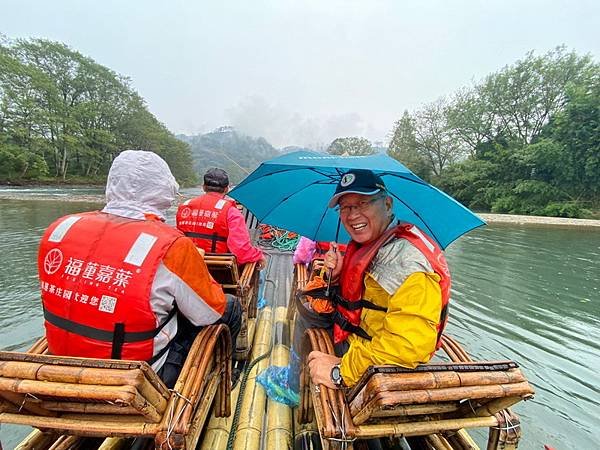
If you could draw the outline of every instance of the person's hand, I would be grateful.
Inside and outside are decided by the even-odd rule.
[[[339,250],[336,242],[331,242],[329,249],[325,255],[324,260],[325,267],[331,271],[331,279],[335,280],[339,277],[341,270],[343,262],[343,256]]]
[[[257,260],[256,267],[258,271],[263,270],[267,265],[267,261],[266,257],[263,256],[258,262]]]
[[[316,385],[323,385],[332,389],[338,389],[331,379],[331,371],[334,365],[339,364],[341,360],[339,357],[318,351],[311,351],[307,357],[307,361],[309,368],[312,382]]]
[[[201,256],[204,257],[205,255],[205,250],[201,248],[197,247],[197,249]]]

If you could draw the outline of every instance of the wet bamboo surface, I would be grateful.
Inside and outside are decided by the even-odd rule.
[[[292,411],[290,407],[282,403],[268,399],[267,404],[266,445],[266,449],[282,449],[291,448],[292,442]],[[290,351],[290,336],[287,318],[287,306],[276,306],[275,313],[275,320],[273,346],[271,354],[270,365],[283,367],[289,365]]]

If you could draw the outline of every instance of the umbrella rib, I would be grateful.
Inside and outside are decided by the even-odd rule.
[[[261,176],[261,178],[265,177],[269,177],[275,175],[288,172],[302,170],[310,170],[322,176],[326,177],[331,181],[323,184],[328,184],[337,183],[336,175],[333,175],[326,172],[322,172],[312,167],[306,167],[298,166],[300,167],[288,168],[279,170],[271,172],[267,174]],[[340,174],[339,169],[333,168],[338,172],[338,176]]]

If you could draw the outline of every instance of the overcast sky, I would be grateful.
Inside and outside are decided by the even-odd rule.
[[[0,32],[11,38],[42,37],[60,41],[132,80],[133,87],[146,99],[149,109],[174,133],[194,134],[209,131],[221,125],[232,125],[253,136],[263,136],[276,146],[328,144],[334,137],[355,135],[384,141],[405,109],[412,110],[515,62],[531,49],[540,55],[562,43],[581,54],[590,53],[598,60],[600,53],[600,2],[596,0],[541,1],[513,0],[460,1],[346,0],[257,0],[184,1],[118,0],[89,1],[77,0],[0,0]]]

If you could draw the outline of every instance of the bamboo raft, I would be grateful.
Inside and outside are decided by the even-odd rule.
[[[215,450],[233,449],[242,450],[307,448],[319,440],[324,448],[362,448],[358,441],[375,437],[419,439],[419,449],[479,449],[465,430],[472,427],[489,427],[488,449],[516,448],[520,435],[517,416],[508,408],[514,403],[532,396],[533,391],[516,365],[509,361],[474,362],[455,339],[443,335],[442,349],[452,363],[431,363],[413,372],[387,366],[370,369],[357,386],[347,392],[312,386],[306,370],[301,375],[301,406],[295,410],[266,398],[264,389],[256,381],[257,375],[269,365],[285,366],[289,360],[290,336],[295,312],[290,299],[303,289],[313,272],[297,265],[292,278],[287,254],[278,267],[270,267],[269,274],[274,279],[268,295],[271,303],[247,322],[250,367],[244,375],[243,388],[239,384],[230,393],[230,361],[226,352],[229,334],[220,327],[207,327],[196,340],[174,390],[169,392],[146,363],[48,356],[45,339],[36,342],[28,353],[0,352],[0,422],[26,424],[37,428],[17,449],[63,449],[88,448],[84,436],[100,436],[108,438],[94,447],[104,450],[129,447],[133,436],[151,438],[154,448],[192,449]],[[206,255],[210,268],[233,295],[245,294],[248,316],[258,289],[256,271],[240,267],[227,255]],[[307,332],[305,350],[318,349],[331,353],[333,349],[328,335],[322,329]]]
[[[48,349],[44,339],[39,340],[28,353],[0,352],[0,422],[33,426],[45,432],[19,448],[40,449],[49,435],[67,435],[87,437],[124,437],[153,438],[156,449],[186,449],[195,448],[205,420],[215,399],[215,415],[226,416],[230,414],[231,363],[230,356],[230,337],[226,325],[215,325],[204,328],[196,337],[174,388],[169,391],[146,362],[65,357],[42,354]]]

